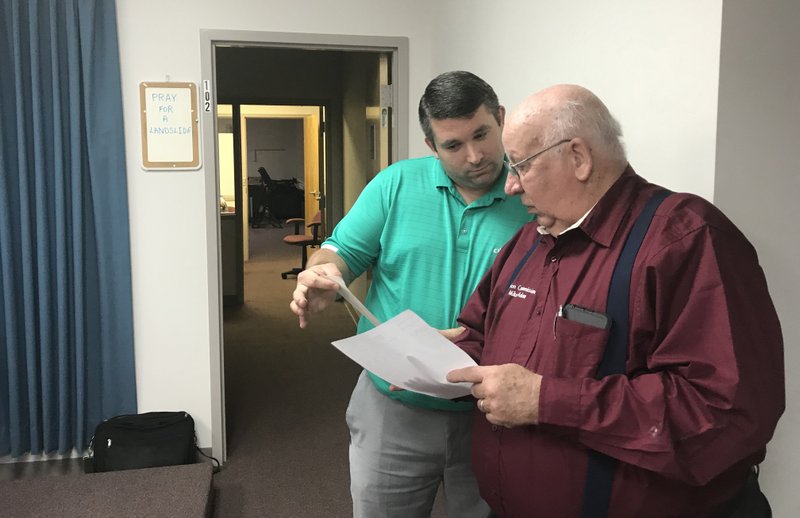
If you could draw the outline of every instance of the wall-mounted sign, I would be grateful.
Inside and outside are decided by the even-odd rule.
[[[211,89],[209,80],[203,80],[203,110],[206,112],[211,112]]]
[[[197,91],[195,83],[159,82],[141,82],[140,88],[141,123],[142,139],[142,167],[147,170],[165,170],[198,169],[200,165],[198,126],[199,116],[197,108]]]

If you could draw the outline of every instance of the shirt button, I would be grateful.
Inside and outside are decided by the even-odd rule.
[[[463,235],[467,234],[467,229],[465,228],[464,227],[461,231],[461,232]]]
[[[655,437],[656,436],[660,433],[660,428],[657,426],[652,426],[649,431],[651,435],[651,436]]]
[[[540,308],[536,310],[536,314],[537,316],[541,315],[542,311]]]
[[[495,432],[497,431],[499,427],[496,425],[492,425],[492,431]]]
[[[551,263],[553,263],[557,261],[557,257],[555,256],[551,256],[550,259]]]

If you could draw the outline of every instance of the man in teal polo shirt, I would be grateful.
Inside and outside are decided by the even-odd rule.
[[[426,143],[436,156],[401,161],[383,170],[366,186],[356,202],[298,276],[291,306],[304,328],[311,314],[322,310],[334,300],[337,284],[326,277],[340,274],[348,283],[371,267],[374,275],[364,304],[383,322],[410,308],[435,329],[455,328],[457,315],[503,245],[531,217],[516,197],[504,194],[505,170],[501,135],[504,111],[491,87],[472,73],[460,71],[441,74],[428,84],[418,109]],[[442,483],[449,517],[487,517],[491,511],[479,496],[470,466],[471,411],[474,402],[446,400],[392,388],[386,381],[365,370],[353,391],[346,417],[351,434],[350,455],[351,488],[355,517],[429,517],[439,487]],[[360,318],[358,333],[373,327],[365,318]]]

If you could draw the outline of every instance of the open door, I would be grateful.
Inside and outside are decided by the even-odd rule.
[[[303,192],[303,210],[301,214],[293,214],[292,217],[303,216],[308,222],[320,208],[321,191],[319,187],[324,168],[324,146],[320,141],[323,106],[268,105],[242,105],[240,117],[242,175],[241,180],[242,199],[238,201],[250,217],[243,220],[242,245],[244,262],[249,259],[249,226],[253,225],[253,219],[259,212],[259,208],[250,205],[260,198],[253,193],[264,188],[258,169],[264,167],[272,180],[282,182],[297,179]],[[287,214],[279,213],[270,218],[259,218],[258,225],[280,225]],[[274,141],[274,135],[280,135],[281,141]],[[274,125],[272,130],[267,128]]]
[[[380,109],[379,127],[378,136],[378,148],[375,154],[377,161],[377,170],[379,171],[387,167],[390,163],[391,152],[390,145],[392,138],[391,132],[393,125],[393,103],[394,99],[391,72],[391,53],[381,53],[378,59],[378,82]]]
[[[325,119],[326,111],[325,106],[318,106],[315,114],[309,114],[304,117],[304,163],[305,218],[306,222],[310,222],[318,211],[322,211],[322,230],[325,231],[325,216],[324,212],[325,204],[324,191],[326,179],[326,166]]]
[[[235,123],[234,114],[238,106],[219,104],[217,108],[217,133],[219,184],[219,205],[221,256],[221,268],[224,306],[234,306],[243,304],[243,274],[241,248],[239,244],[242,238],[240,229],[242,219],[246,220],[247,204],[241,202],[242,192],[239,186],[241,175],[241,165],[237,159],[236,151],[239,145],[238,130]]]
[[[250,259],[249,235],[251,226],[281,226],[287,217],[304,217],[308,222],[323,207],[326,152],[324,122],[325,106],[243,105],[218,105],[218,125],[220,214],[223,300],[225,306],[243,305],[245,288],[243,263]],[[258,170],[264,166],[271,178],[279,182],[296,181],[302,197],[303,208],[295,214],[264,214],[264,183]],[[282,140],[275,142],[276,135]]]

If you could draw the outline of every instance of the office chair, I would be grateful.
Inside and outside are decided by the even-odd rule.
[[[268,192],[272,191],[275,184],[263,166],[258,168],[258,172],[261,178],[263,184]]]
[[[258,196],[254,196],[253,199],[259,201],[254,211],[253,221],[251,223],[251,228],[261,228],[264,218],[270,223],[272,227],[278,228],[282,228],[280,222],[275,218],[270,206],[270,202],[276,187],[276,183],[269,175],[264,167],[259,167],[258,172],[261,178],[261,191]]]
[[[301,247],[301,266],[293,268],[291,270],[281,273],[282,279],[286,279],[290,274],[295,276],[304,270],[306,266],[308,255],[307,247],[315,247],[320,245],[324,239],[321,229],[322,223],[320,210],[314,216],[306,227],[311,229],[311,234],[300,233],[300,226],[305,220],[302,218],[291,218],[285,221],[288,224],[294,224],[295,233],[283,237],[283,242],[289,245]]]

